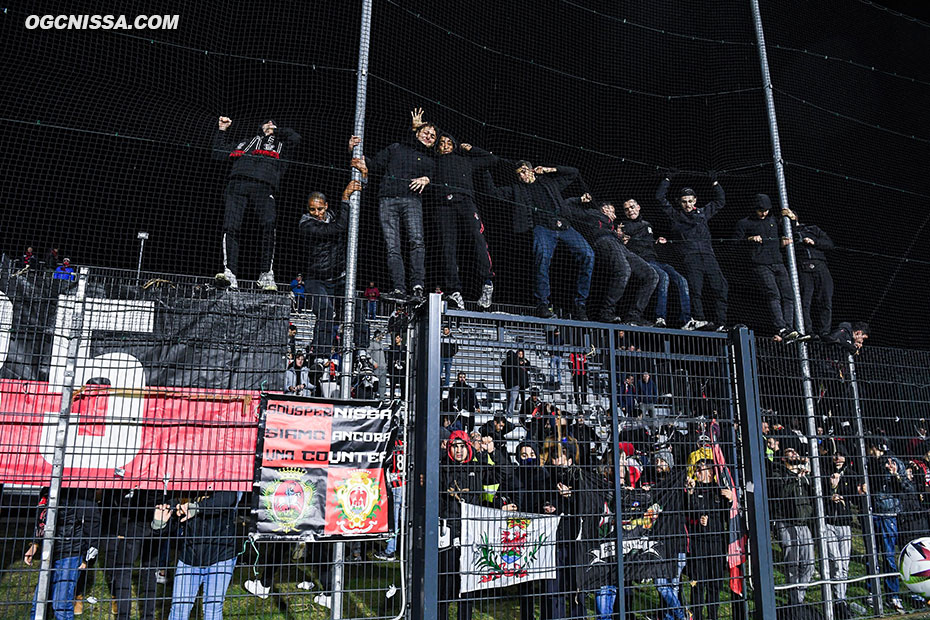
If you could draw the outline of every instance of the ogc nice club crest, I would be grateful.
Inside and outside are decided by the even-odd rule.
[[[277,524],[276,530],[283,533],[287,533],[298,530],[298,524],[308,515],[316,489],[314,484],[304,480],[306,473],[303,469],[283,469],[276,472],[276,479],[264,487],[261,498],[265,509],[273,521]]]

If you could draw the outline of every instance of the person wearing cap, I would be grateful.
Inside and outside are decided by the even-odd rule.
[[[705,288],[712,293],[714,300],[714,317],[719,329],[727,323],[728,283],[718,263],[713,250],[709,222],[725,205],[725,193],[717,180],[713,179],[714,199],[702,207],[698,207],[695,191],[689,187],[683,187],[678,193],[678,206],[672,205],[667,198],[671,180],[667,175],[661,182],[656,193],[656,198],[669,221],[672,230],[680,242],[682,257],[682,270],[688,282],[691,302],[692,316],[699,321],[708,320],[705,311]]]
[[[61,265],[56,268],[53,274],[53,279],[70,281],[74,281],[75,277],[75,269],[71,266],[69,258],[64,258]]]
[[[781,214],[792,220],[793,239],[798,263],[798,274],[805,331],[823,339],[829,335],[832,324],[832,300],[834,289],[834,283],[826,259],[825,252],[833,249],[835,245],[831,238],[818,226],[799,222],[797,214],[789,209],[784,209]]]
[[[653,487],[654,498],[660,503],[661,518],[657,519],[653,531],[653,536],[664,544],[666,558],[673,563],[673,570],[669,577],[657,577],[655,581],[658,592],[668,608],[667,618],[675,620],[686,620],[688,616],[681,599],[681,576],[687,563],[687,557],[686,496],[681,475],[676,475],[674,455],[670,449],[665,448],[656,452],[654,456],[655,476]]]
[[[688,517],[688,531],[690,535],[690,554],[688,558],[688,574],[695,583],[691,590],[690,608],[696,620],[707,618],[716,620],[720,603],[720,590],[727,577],[727,544],[728,518],[732,491],[721,488],[715,479],[713,459],[703,454],[694,464],[694,477],[688,479],[686,484]]]
[[[830,576],[833,581],[834,603],[837,610],[833,617],[845,618],[850,617],[846,599],[847,583],[852,546],[852,529],[854,510],[859,504],[858,490],[861,486],[861,482],[852,468],[847,454],[841,446],[837,446],[832,455],[824,458],[829,460],[823,470],[820,485],[825,507],[825,522],[823,534],[826,552],[826,559],[830,567]]]
[[[771,201],[768,195],[760,193],[755,196],[753,210],[753,214],[739,221],[736,228],[736,237],[748,246],[751,271],[760,287],[764,301],[768,308],[772,322],[779,340],[784,341],[792,341],[798,338],[798,331],[794,329],[795,307],[791,282],[782,259],[781,248],[791,244],[791,239],[780,236],[776,218],[769,216],[771,209]]]
[[[488,172],[484,172],[485,184],[499,199],[513,205],[513,218],[514,232],[518,234],[532,232],[535,273],[534,295],[536,303],[536,314],[544,319],[555,316],[550,304],[550,269],[552,258],[559,243],[571,253],[578,271],[572,316],[577,320],[588,320],[586,307],[590,289],[594,264],[594,252],[579,232],[572,227],[570,219],[571,208],[562,195],[563,191],[579,178],[579,171],[575,168],[564,166],[533,166],[529,161],[521,160],[513,167],[519,179],[516,183],[501,187],[495,186]]]
[[[314,324],[313,347],[315,355],[319,357],[327,354],[333,346],[334,328],[338,321],[335,299],[344,294],[346,263],[346,244],[350,206],[349,199],[354,192],[362,190],[359,181],[350,180],[343,192],[341,203],[330,208],[326,195],[317,191],[310,193],[307,204],[307,213],[303,214],[298,225],[301,244],[304,248],[305,268],[308,278],[303,284],[310,308],[316,319]],[[363,323],[362,313],[357,311],[355,317],[357,325]]]
[[[228,131],[232,123],[231,118],[220,116],[218,122],[218,129],[213,140],[213,155],[215,159],[222,160],[232,159],[233,163],[224,195],[225,207],[222,244],[223,254],[223,271],[216,275],[217,282],[234,289],[238,288],[237,274],[238,268],[239,246],[238,237],[246,208],[251,207],[257,213],[261,232],[261,272],[257,283],[265,290],[277,290],[273,270],[275,243],[276,209],[274,194],[278,191],[281,179],[286,170],[288,161],[301,142],[301,137],[294,129],[277,127],[275,121],[269,119],[262,123],[257,134],[238,143],[233,142]]]
[[[399,304],[409,302],[419,303],[424,300],[425,266],[425,249],[423,224],[422,194],[435,175],[434,151],[438,130],[435,124],[418,119],[416,110],[411,113],[414,129],[401,141],[390,144],[373,157],[353,158],[350,164],[362,173],[365,180],[370,172],[383,175],[378,189],[379,217],[387,252],[387,264],[393,287],[391,291],[382,295],[383,299]],[[412,295],[408,297],[407,278],[402,249],[402,228],[406,235],[409,246],[409,273]],[[349,143],[350,150],[361,143],[360,136],[351,136]]]

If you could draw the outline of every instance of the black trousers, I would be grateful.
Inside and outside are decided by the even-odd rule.
[[[472,197],[461,194],[448,194],[441,197],[439,201],[438,213],[443,249],[444,284],[448,292],[460,292],[462,288],[457,259],[457,244],[460,227],[464,227],[469,235],[477,266],[477,274],[483,285],[493,279],[494,275],[488,244],[484,236],[484,226]]]
[[[638,285],[634,293],[632,309],[625,316],[630,320],[640,320],[645,309],[659,281],[659,277],[651,266],[637,255],[630,251],[616,238],[603,236],[594,243],[596,268],[609,274],[608,287],[605,295],[603,315],[614,315],[616,308],[625,291],[631,277],[635,278]]]
[[[802,301],[802,306],[805,328],[810,334],[827,335],[831,332],[832,314],[832,300],[834,289],[834,283],[827,265],[824,261],[799,261],[799,278]],[[816,312],[811,311],[816,305]]]
[[[258,215],[261,237],[261,272],[272,271],[275,245],[276,208],[272,190],[269,185],[255,181],[234,178],[228,182],[225,192],[225,208],[223,234],[224,267],[236,273],[238,269],[239,244],[238,237],[246,208],[251,205]]]
[[[156,596],[156,578],[158,555],[154,547],[154,539],[150,536],[151,530],[148,523],[133,523],[129,525],[112,544],[107,547],[107,566],[109,570],[111,593],[117,604],[117,620],[130,620],[131,604],[135,598],[138,602],[140,620],[155,620]],[[137,597],[131,595],[133,564],[141,555],[141,561]]]
[[[773,324],[776,331],[794,326],[794,318],[795,308],[790,280],[786,269],[782,263],[770,265],[753,265],[752,271],[758,282],[765,301],[769,309]]]
[[[711,292],[714,300],[714,320],[719,324],[726,324],[728,295],[728,284],[714,255],[701,253],[696,253],[683,256],[682,272],[688,282],[691,297],[692,315],[696,320],[708,320],[705,312],[704,303],[705,288]]]

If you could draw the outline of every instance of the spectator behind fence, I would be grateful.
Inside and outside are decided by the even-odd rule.
[[[797,262],[797,268],[801,294],[805,332],[822,338],[828,337],[832,326],[832,300],[834,289],[834,283],[826,259],[825,252],[831,250],[836,246],[827,234],[816,225],[800,223],[794,211],[785,208],[781,214],[792,220],[793,238]]]
[[[841,447],[837,447],[832,455],[825,458],[826,466],[822,468],[822,478],[820,482],[820,493],[824,499],[825,511],[824,539],[826,554],[825,560],[829,563],[830,578],[835,582],[833,586],[835,611],[834,618],[852,618],[847,598],[847,583],[852,547],[852,526],[854,519],[854,510],[859,504],[858,492],[862,487],[862,482],[852,468],[845,450]]]
[[[450,431],[455,430],[464,430],[470,433],[474,427],[474,416],[482,410],[478,401],[475,388],[467,383],[467,376],[465,372],[459,372],[456,381],[449,390],[446,406],[443,408],[452,415],[446,415],[444,425],[448,426]],[[476,450],[478,446],[473,446]]]
[[[139,620],[156,620],[156,595],[158,552],[158,539],[150,527],[151,509],[157,502],[160,492],[137,489],[125,490],[108,490],[103,493],[103,504],[111,515],[110,526],[115,528],[115,537],[108,541],[106,551],[107,577],[114,600],[117,620],[129,620],[132,601],[137,601]],[[134,565],[141,558],[136,597],[132,592],[132,577]]]
[[[386,355],[386,351],[389,346],[385,341],[385,335],[383,331],[379,330],[375,330],[368,349],[370,358],[378,381],[378,394],[379,398],[384,399],[387,388],[387,383],[388,365]]]
[[[75,590],[80,570],[97,557],[99,540],[101,532],[101,511],[95,500],[95,489],[62,488],[59,498],[53,553],[48,591],[48,602],[56,620],[72,620],[74,616]],[[43,541],[48,514],[48,489],[43,489],[38,502],[33,541],[24,553],[24,563],[31,567]],[[39,592],[37,586],[33,600],[30,618],[35,618]]]
[[[27,247],[22,259],[24,267],[35,269],[38,265],[38,257],[35,255],[32,247]]]
[[[56,247],[51,247],[45,257],[45,268],[53,271],[55,267],[57,267],[60,262],[59,253],[59,249]]]
[[[515,415],[517,411],[518,399],[521,391],[529,387],[530,381],[528,369],[529,364],[525,357],[524,349],[517,350],[509,350],[506,354],[501,367],[501,378],[508,395],[507,411],[508,415]]]
[[[535,280],[534,293],[537,317],[549,318],[555,316],[550,304],[550,265],[557,246],[560,242],[571,254],[578,270],[577,281],[574,293],[573,319],[588,320],[586,309],[594,264],[594,252],[578,231],[572,228],[569,217],[569,208],[561,193],[579,177],[578,169],[565,166],[553,167],[538,166],[534,168],[530,162],[523,160],[516,163],[515,170],[520,180],[516,183],[496,188],[492,182],[487,184],[499,199],[513,203],[513,224],[515,234],[532,232],[535,267]]]
[[[690,294],[687,280],[668,263],[658,262],[655,244],[667,245],[667,239],[661,236],[655,239],[651,223],[641,217],[641,207],[635,199],[629,199],[623,202],[624,220],[622,226],[622,231],[626,239],[626,247],[654,269],[659,279],[655,289],[656,293],[655,327],[667,327],[668,292],[670,282],[674,284],[678,291],[680,309],[678,319],[682,329],[691,330],[706,326],[707,321],[698,321],[692,318]]]
[[[274,194],[278,191],[281,178],[286,171],[288,158],[292,158],[301,141],[300,135],[290,128],[278,128],[274,120],[267,120],[261,125],[257,134],[234,145],[228,130],[232,123],[229,117],[219,117],[218,128],[213,140],[213,157],[222,161],[228,158],[233,161],[224,195],[225,207],[222,244],[223,254],[223,271],[217,274],[216,279],[234,289],[238,288],[237,278],[239,249],[238,237],[245,212],[250,205],[257,214],[261,231],[261,273],[257,282],[264,290],[277,290],[273,270],[275,240],[276,208]]]
[[[899,595],[900,587],[896,555],[896,550],[899,534],[899,516],[902,511],[902,496],[913,491],[913,487],[906,477],[904,464],[896,457],[889,453],[887,444],[882,437],[870,436],[866,442],[869,456],[868,471],[868,486],[872,499],[872,518],[875,534],[880,548],[878,552],[884,564],[876,569],[880,572],[894,573],[884,579],[885,590],[889,597],[888,602],[899,614],[904,612],[903,603]]]
[[[647,370],[641,374],[640,378],[636,383],[636,392],[640,410],[643,417],[656,417],[656,407],[658,400],[658,392],[656,384],[652,379],[651,375]]]
[[[284,381],[284,393],[299,396],[312,396],[315,392],[315,388],[310,379],[309,370],[306,364],[305,354],[302,352],[297,352],[291,365],[285,370]]]
[[[561,348],[564,343],[559,327],[556,326],[551,329],[546,329],[546,338],[548,351],[549,365],[549,370],[548,379],[551,389],[557,390],[561,389],[562,359],[562,353]]]
[[[764,302],[768,307],[771,320],[778,339],[782,341],[793,341],[799,336],[798,331],[794,329],[795,310],[793,292],[788,274],[783,262],[781,248],[791,243],[791,239],[780,237],[776,217],[770,217],[771,201],[767,194],[756,194],[753,209],[755,213],[737,222],[736,237],[748,245],[750,270],[761,291]]]
[[[305,304],[305,286],[302,274],[297,274],[297,276],[291,281],[290,286],[291,291],[294,298],[294,308],[299,312],[303,311]]]
[[[451,380],[451,372],[453,359],[458,350],[458,346],[451,333],[451,329],[449,325],[444,325],[442,329],[442,336],[440,344],[441,378],[442,386],[448,386]]]
[[[69,281],[74,281],[75,277],[75,271],[70,262],[70,258],[64,258],[61,265],[56,268],[53,274],[53,279]]]
[[[661,513],[654,526],[654,536],[663,543],[667,560],[672,564],[669,576],[655,578],[656,587],[668,610],[666,617],[670,617],[674,620],[688,620],[688,615],[681,600],[683,593],[681,589],[681,576],[685,568],[687,559],[688,535],[686,519],[687,496],[682,483],[684,479],[675,468],[675,460],[671,450],[661,450],[655,454],[655,477],[653,487],[654,497],[662,499]]]
[[[367,316],[369,320],[373,320],[377,317],[378,301],[380,297],[380,292],[374,281],[370,281],[364,292],[364,296],[367,301]]]
[[[688,479],[687,498],[691,551],[688,561],[688,573],[694,583],[691,590],[690,608],[695,620],[716,620],[720,596],[721,584],[725,582],[728,574],[727,559],[727,523],[732,491],[721,488],[714,478],[714,465],[712,459],[702,457],[694,463],[694,477]]]
[[[769,482],[770,493],[773,500],[772,515],[782,551],[782,559],[787,583],[794,586],[788,590],[788,599],[792,606],[804,603],[808,584],[813,580],[814,568],[814,546],[810,526],[814,513],[814,490],[807,461],[801,454],[802,450],[794,436],[788,436],[782,439],[782,460],[775,470],[775,475]]]
[[[725,194],[718,182],[713,180],[715,199],[699,209],[695,191],[689,187],[683,187],[679,192],[678,208],[674,206],[666,199],[671,181],[668,175],[661,182],[656,194],[656,198],[669,221],[672,229],[680,241],[683,272],[688,282],[692,309],[692,316],[699,321],[709,320],[705,310],[705,285],[714,298],[714,318],[719,328],[727,323],[728,284],[714,254],[709,222],[725,204]]]
[[[351,164],[367,179],[369,171],[382,176],[378,194],[379,200],[379,216],[386,247],[388,267],[394,290],[382,295],[385,299],[396,303],[421,302],[424,298],[425,269],[424,265],[425,249],[423,226],[422,192],[430,183],[436,169],[431,150],[436,141],[438,129],[431,123],[422,123],[404,141],[393,143],[373,157],[352,159]],[[413,295],[408,300],[406,275],[401,242],[402,228],[406,233],[409,246],[410,279]],[[358,136],[352,136],[349,143],[350,150],[362,142]]]
[[[201,586],[203,590],[202,600],[204,620],[218,620],[222,618],[225,596],[235,568],[239,544],[235,526],[236,508],[242,496],[242,492],[226,491],[216,491],[202,494],[173,505],[160,504],[156,507],[151,526],[153,530],[160,531],[172,524],[176,533],[180,538],[177,564],[173,582],[171,611],[168,620],[188,620]]]
[[[391,383],[389,396],[392,400],[395,396],[395,391],[399,390],[399,396],[401,399],[405,398],[406,390],[406,347],[403,339],[400,334],[396,334],[392,344],[387,352],[388,371]]]

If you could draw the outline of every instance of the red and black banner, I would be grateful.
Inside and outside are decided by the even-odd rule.
[[[260,427],[256,455],[252,530],[260,539],[316,539],[322,537],[380,535],[390,532],[385,466],[394,437],[393,408],[376,401],[345,401],[267,394],[262,397]]]

